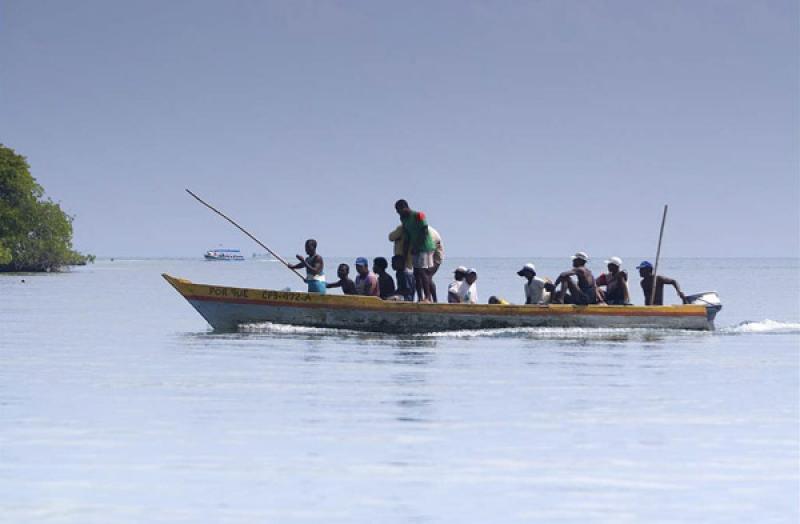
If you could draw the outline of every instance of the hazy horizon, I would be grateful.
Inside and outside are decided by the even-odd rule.
[[[0,1],[0,141],[28,158],[33,175],[75,220],[75,248],[101,256],[197,256],[220,244],[253,253],[249,239],[184,194],[187,186],[235,219],[273,249],[289,258],[302,250],[305,238],[318,238],[321,253],[349,252],[375,256],[391,253],[387,235],[399,223],[392,204],[401,197],[425,212],[443,237],[449,255],[560,257],[582,249],[597,259],[619,253],[654,253],[663,204],[670,204],[663,257],[800,257],[800,11],[797,2],[534,2],[326,3],[301,1],[237,2],[194,1],[117,3],[97,0],[69,2]]]

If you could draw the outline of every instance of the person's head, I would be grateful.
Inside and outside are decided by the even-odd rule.
[[[405,256],[400,255],[393,256],[391,261],[392,267],[395,271],[403,271],[405,268]]]
[[[388,267],[388,263],[385,257],[376,257],[373,261],[373,271],[376,273],[381,274],[385,272]]]
[[[501,301],[495,296],[491,296],[488,301],[488,304],[493,305],[497,304],[501,304]]]
[[[401,199],[396,201],[395,205],[395,209],[399,216],[403,218],[407,217],[411,212],[410,206],[406,200]]]
[[[317,241],[314,239],[308,239],[305,243],[305,252],[310,256],[314,255],[316,252],[317,245]]]
[[[589,260],[589,256],[584,252],[578,252],[572,256],[572,264],[575,268],[584,266]]]
[[[620,271],[622,266],[622,262],[621,258],[614,256],[616,257],[610,257],[606,262],[609,273],[614,274]]]
[[[530,281],[532,279],[536,276],[536,272],[534,264],[530,263],[526,263],[517,273],[518,275],[527,279]]]
[[[465,275],[465,281],[470,285],[474,283],[477,279],[478,278],[477,273],[475,269],[469,268],[471,269],[468,269]]]
[[[652,275],[653,269],[652,264],[648,261],[642,261],[636,268],[639,272],[640,276],[644,278]]]
[[[355,262],[356,271],[359,275],[364,276],[369,273],[369,265],[367,259],[364,257],[358,257]]]
[[[350,269],[348,264],[343,263],[338,265],[337,271],[337,275],[341,280],[346,279],[349,275],[349,271]]]
[[[463,281],[465,277],[467,270],[467,268],[463,266],[459,266],[455,269],[454,274],[454,279],[457,281]]]

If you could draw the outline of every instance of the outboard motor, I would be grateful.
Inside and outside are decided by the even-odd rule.
[[[706,307],[708,320],[713,322],[716,315],[722,308],[722,304],[716,291],[709,291],[705,292],[686,296],[686,304],[702,305]]]

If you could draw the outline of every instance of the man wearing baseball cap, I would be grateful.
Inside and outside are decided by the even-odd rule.
[[[448,287],[448,303],[461,303],[463,298],[462,293],[462,287],[467,270],[467,268],[463,266],[458,266],[454,271],[454,280]]]
[[[686,298],[677,281],[668,277],[660,275],[655,276],[655,283],[656,287],[654,299],[651,304],[651,300],[654,282],[653,265],[648,261],[643,261],[635,268],[639,270],[641,279],[641,286],[644,294],[645,304],[646,305],[663,305],[663,292],[665,284],[672,285],[681,299],[683,303],[686,303]]]
[[[602,273],[595,281],[600,299],[609,305],[623,305],[630,304],[629,290],[627,282],[628,278],[627,272],[621,269],[623,264],[621,258],[614,256],[605,261],[608,271],[607,273]],[[605,286],[605,290],[599,289]]]
[[[466,272],[462,289],[464,289],[462,302],[469,304],[477,304],[479,300],[476,282],[477,278],[477,271],[473,268],[469,268]]]
[[[358,257],[355,262],[355,264],[357,275],[355,281],[356,294],[370,296],[380,296],[379,284],[377,276],[372,272],[370,270],[368,260],[364,257]]]
[[[533,263],[527,263],[516,273],[520,276],[526,278],[527,282],[524,286],[525,298],[525,304],[541,304],[545,303],[545,290],[544,292],[545,281],[537,276],[536,270]]]
[[[566,304],[588,305],[597,303],[597,291],[594,277],[591,271],[585,266],[590,257],[584,252],[578,252],[572,257],[572,269],[561,273],[554,283],[557,289],[560,283],[561,287],[557,294],[557,301]],[[576,277],[577,282],[571,278]]]

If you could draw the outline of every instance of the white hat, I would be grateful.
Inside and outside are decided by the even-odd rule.
[[[535,267],[533,263],[527,263],[517,272],[521,277],[526,271],[530,271],[534,273],[536,272]]]
[[[608,266],[608,264],[612,264],[617,266],[621,268],[623,263],[622,259],[618,257],[614,256],[612,257],[611,257],[607,260],[605,262]]]
[[[470,268],[466,270],[466,274],[476,274],[477,276],[477,271],[473,268]]]
[[[587,253],[583,252],[577,252],[576,254],[572,256],[572,260],[579,259],[585,261],[583,262],[587,262],[589,261],[589,257]]]
[[[454,273],[456,272],[465,273],[466,275],[467,271],[467,268],[464,266],[457,266],[459,267],[455,268]]]

